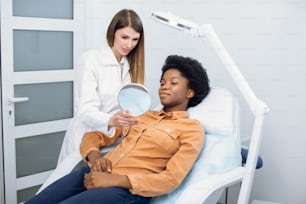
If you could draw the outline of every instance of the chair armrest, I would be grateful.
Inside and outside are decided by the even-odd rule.
[[[225,173],[220,173],[209,176],[204,179],[194,183],[186,188],[178,198],[176,202],[176,204],[196,203],[196,204],[208,202],[206,203],[217,203],[219,197],[214,199],[218,199],[217,200],[212,202],[211,200],[207,201],[213,194],[219,191],[222,193],[223,190],[227,187],[233,184],[240,182],[245,174],[246,174],[246,170],[245,167],[237,167],[230,171]]]

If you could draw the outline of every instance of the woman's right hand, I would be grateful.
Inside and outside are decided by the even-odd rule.
[[[140,121],[138,117],[134,116],[130,113],[127,111],[118,111],[115,115],[110,118],[109,123],[109,127],[122,127],[131,126],[136,124]]]
[[[109,160],[102,157],[99,157],[101,158],[95,160],[91,165],[91,171],[96,172],[100,172],[111,173],[112,171],[112,164],[110,160],[109,162]]]
[[[88,165],[90,167],[91,171],[98,172],[100,172],[111,173],[112,169],[112,164],[109,160],[102,157],[99,152],[93,151],[87,155]]]

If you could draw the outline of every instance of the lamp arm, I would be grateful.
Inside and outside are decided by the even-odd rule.
[[[200,26],[199,26],[197,31],[197,35],[200,37],[206,37],[209,41],[216,52],[222,61],[226,68],[229,73],[245,99],[254,115],[256,115],[259,113],[265,113],[269,111],[268,106],[263,102],[259,99],[256,96],[234,61],[231,57],[219,38],[213,28],[210,24],[204,24]]]

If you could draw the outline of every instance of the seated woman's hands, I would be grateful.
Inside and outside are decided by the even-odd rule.
[[[87,156],[88,164],[92,172],[100,172],[111,173],[112,169],[112,165],[111,161],[108,160],[102,157],[101,156],[99,152],[95,151],[91,151]]]
[[[109,123],[109,127],[122,127],[131,126],[136,124],[140,121],[138,117],[134,116],[130,113],[127,111],[118,111],[115,115],[110,118]]]
[[[131,185],[127,176],[125,175],[121,175],[111,174],[112,168],[112,163],[108,160],[102,157],[101,156],[99,152],[95,151],[91,151],[87,156],[88,164],[91,170],[90,173],[84,175],[84,184],[85,188],[90,189],[100,188],[111,187],[116,187],[131,188]]]

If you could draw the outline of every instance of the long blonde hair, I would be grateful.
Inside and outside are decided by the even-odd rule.
[[[119,29],[129,26],[135,30],[136,32],[140,33],[140,36],[139,41],[135,48],[127,55],[127,57],[130,67],[130,71],[132,82],[144,84],[144,74],[145,76],[144,66],[145,62],[144,57],[144,34],[142,22],[140,18],[136,12],[132,10],[128,9],[123,9],[118,12],[113,18],[110,23],[107,30],[107,42],[111,48],[114,44],[114,38],[115,32]]]

